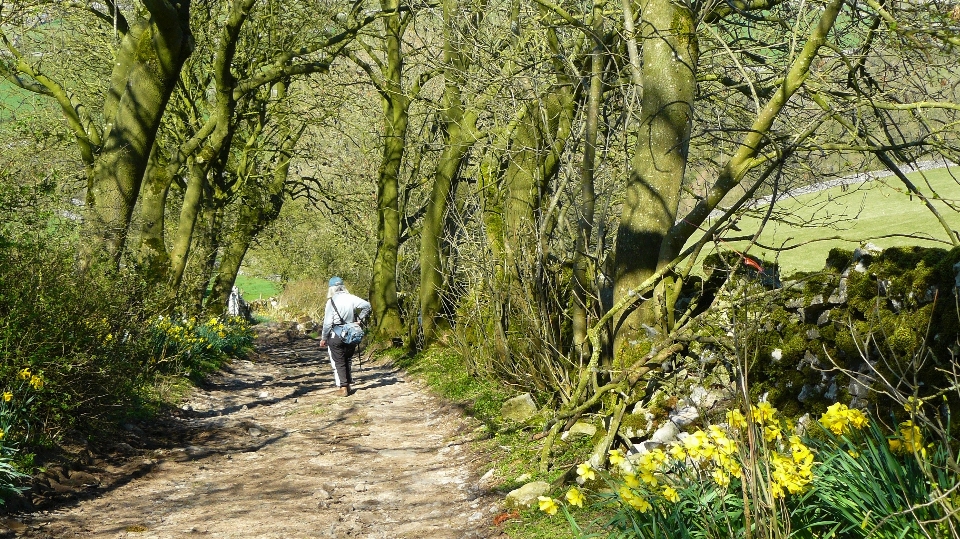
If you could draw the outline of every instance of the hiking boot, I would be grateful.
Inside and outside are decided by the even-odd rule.
[[[347,385],[345,385],[340,387],[338,392],[339,396],[344,397],[346,397],[350,395],[350,387]]]

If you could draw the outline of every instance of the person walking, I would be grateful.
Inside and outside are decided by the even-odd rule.
[[[353,323],[364,323],[371,312],[371,304],[367,301],[349,293],[345,286],[342,278],[335,276],[329,280],[327,296],[328,300],[325,307],[320,346],[327,346],[336,385],[339,389],[339,395],[345,397],[351,394],[352,375],[351,371],[352,357],[358,345],[344,342],[342,330],[345,325]]]

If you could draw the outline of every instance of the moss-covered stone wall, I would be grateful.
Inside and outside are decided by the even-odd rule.
[[[792,275],[781,283],[774,264],[759,260],[731,265],[729,260],[715,258],[703,264],[708,273],[703,292],[710,292],[710,283],[723,282],[699,331],[726,337],[739,355],[733,363],[747,366],[749,388],[754,401],[762,395],[787,414],[821,413],[829,403],[839,401],[871,409],[887,417],[898,409],[880,390],[891,390],[927,397],[957,382],[947,374],[954,371],[960,333],[957,293],[960,248],[951,250],[915,247],[881,250],[869,244],[852,251],[835,249],[830,252],[822,271]],[[947,396],[956,401],[957,390]]]

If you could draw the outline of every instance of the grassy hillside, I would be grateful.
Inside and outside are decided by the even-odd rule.
[[[278,295],[280,291],[279,283],[266,279],[243,275],[238,275],[235,284],[240,290],[244,298],[249,301],[261,298],[266,298]]]
[[[866,240],[882,247],[913,245],[951,247],[948,235],[938,221],[917,197],[909,197],[900,181],[891,176],[849,186],[845,191],[839,187],[780,201],[773,214],[778,218],[767,223],[758,242],[767,247],[795,247],[779,252],[757,246],[749,247],[749,254],[770,260],[778,259],[783,276],[796,272],[822,269],[828,252],[832,247],[854,248]],[[960,186],[946,168],[909,174],[909,178],[925,194],[936,192],[940,199],[933,204],[953,229],[960,229],[960,213],[947,206],[960,204]],[[760,207],[737,224],[743,232],[734,233],[740,236],[756,233],[767,207]],[[748,248],[747,242],[720,243],[719,248],[743,250]]]

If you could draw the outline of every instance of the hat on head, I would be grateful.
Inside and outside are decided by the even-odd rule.
[[[344,283],[343,279],[337,276],[333,276],[329,281],[329,286],[331,287],[343,285]]]

